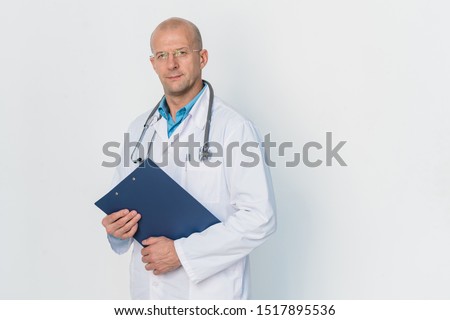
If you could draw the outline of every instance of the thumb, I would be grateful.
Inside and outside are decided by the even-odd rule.
[[[151,245],[156,243],[162,240],[160,239],[164,237],[150,237],[146,239],[141,242],[145,245]]]

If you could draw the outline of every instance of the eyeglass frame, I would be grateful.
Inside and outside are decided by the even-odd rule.
[[[150,59],[151,59],[158,62],[164,62],[168,60],[170,55],[171,54],[172,54],[174,58],[186,57],[188,55],[182,56],[180,56],[181,52],[184,50],[188,51],[190,53],[196,52],[200,52],[204,49],[191,49],[188,47],[181,47],[183,48],[176,49],[172,51],[159,51],[154,54],[150,55]],[[159,59],[159,58],[156,56],[160,54],[167,54],[167,56],[168,57]]]

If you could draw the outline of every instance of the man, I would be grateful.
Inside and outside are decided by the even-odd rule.
[[[203,49],[200,32],[192,22],[178,18],[171,18],[158,25],[151,36],[150,43],[152,52],[151,63],[161,82],[165,95],[158,107],[159,118],[150,128],[143,141],[145,146],[152,141],[148,155],[157,163],[163,163],[166,158],[168,163],[159,167],[198,200],[221,221],[202,232],[193,234],[186,238],[174,240],[163,237],[151,237],[144,241],[144,248],[132,238],[138,227],[140,216],[137,212],[124,209],[106,216],[102,222],[107,232],[112,249],[119,254],[125,253],[134,242],[131,266],[131,293],[133,299],[247,299],[249,291],[249,253],[275,231],[275,205],[269,172],[265,165],[260,147],[255,147],[252,153],[260,159],[248,166],[252,159],[244,157],[240,148],[226,148],[234,143],[241,147],[245,142],[260,142],[254,126],[218,98],[214,97],[209,137],[209,141],[217,143],[229,152],[225,155],[217,153],[214,161],[210,159],[208,163],[199,161],[199,152],[177,151],[185,163],[180,166],[172,149],[163,146],[193,139],[203,144],[211,89],[202,81],[202,70],[208,62],[208,51]],[[136,119],[129,128],[130,141],[138,141],[143,125],[151,112],[149,111]],[[123,160],[116,173],[116,182],[122,180],[137,167],[126,167]]]

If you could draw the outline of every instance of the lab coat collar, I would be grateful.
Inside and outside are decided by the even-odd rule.
[[[208,109],[210,92],[208,85],[205,90],[201,96],[199,98],[191,110],[189,114],[197,128],[202,129],[205,127]]]
[[[154,128],[162,141],[166,141],[168,140],[167,133],[167,121],[159,114],[159,110],[157,110],[159,119],[157,121],[154,125]]]

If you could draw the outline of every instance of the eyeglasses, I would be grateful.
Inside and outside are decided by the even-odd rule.
[[[193,52],[198,52],[202,50],[192,50],[188,48],[181,48],[173,51],[172,54],[174,58],[183,59],[189,56],[189,54]],[[159,62],[166,61],[168,60],[170,53],[171,52],[164,51],[159,51],[161,52],[156,52],[155,54],[150,56],[150,58],[155,60]]]

